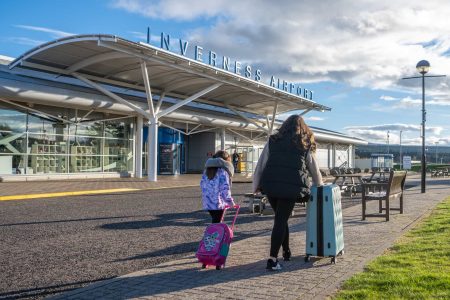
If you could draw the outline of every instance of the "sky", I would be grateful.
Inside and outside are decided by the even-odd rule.
[[[432,65],[428,75],[448,75],[445,78],[426,78],[426,145],[450,146],[450,3],[446,0],[380,0],[376,1],[310,0],[202,0],[102,0],[59,1],[55,0],[1,0],[0,5],[0,55],[15,57],[40,44],[74,34],[114,34],[133,41],[146,41],[147,26],[151,31],[151,44],[159,46],[161,32],[170,35],[172,41],[180,39],[262,69],[264,83],[269,84],[271,76],[295,83],[314,92],[314,101],[332,108],[330,112],[309,112],[304,117],[309,125],[345,133],[371,142],[397,144],[402,140],[402,144],[420,145],[421,141],[420,133],[422,96],[421,79],[402,80],[406,77],[420,76],[415,67],[418,61],[425,59]]]

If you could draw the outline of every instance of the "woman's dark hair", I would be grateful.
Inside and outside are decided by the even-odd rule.
[[[276,134],[274,134],[269,138],[276,140],[283,138],[290,138],[293,144],[297,146],[299,149],[308,150],[315,152],[317,147],[314,139],[314,135],[310,128],[306,124],[303,119],[300,115],[290,115],[283,123],[278,130]]]
[[[228,152],[224,150],[219,150],[211,157],[216,158],[221,158],[224,160],[229,160],[230,158],[230,156]],[[215,177],[217,173],[218,167],[210,167],[206,168],[206,174],[209,180],[211,180]]]

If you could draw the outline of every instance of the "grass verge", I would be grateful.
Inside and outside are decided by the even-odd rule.
[[[333,299],[450,299],[450,197],[437,206],[430,216],[424,220],[408,233],[382,256],[378,257],[367,266],[363,272],[354,276],[345,282],[342,288]]]

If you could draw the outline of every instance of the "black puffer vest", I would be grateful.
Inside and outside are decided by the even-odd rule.
[[[309,187],[309,183],[306,165],[306,156],[307,152],[296,147],[289,138],[284,138],[273,141],[272,137],[269,141],[269,151],[268,160],[262,174],[260,185],[263,193],[270,197],[293,199],[303,202],[302,200],[310,195]]]

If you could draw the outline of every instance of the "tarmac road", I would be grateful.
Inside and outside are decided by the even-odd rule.
[[[83,286],[93,282],[149,268],[163,262],[194,253],[205,227],[210,221],[209,214],[201,211],[200,188],[176,188],[105,195],[97,195],[0,202],[0,299],[41,298]],[[243,194],[251,190],[251,185],[247,183],[234,183],[233,194],[237,203],[242,204],[242,211],[238,218],[235,239],[242,239],[270,231],[272,227],[273,217],[250,214],[244,202]],[[302,211],[289,222],[304,222],[304,212]],[[343,200],[343,206],[359,203],[359,200]]]

